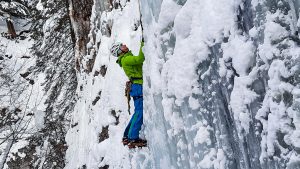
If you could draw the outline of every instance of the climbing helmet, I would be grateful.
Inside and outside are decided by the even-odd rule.
[[[113,44],[110,51],[113,56],[118,57],[122,52],[122,50],[120,49],[122,45],[122,43],[118,42],[117,42]]]

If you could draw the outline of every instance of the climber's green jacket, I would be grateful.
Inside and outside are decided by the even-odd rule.
[[[142,84],[143,82],[143,76],[142,69],[143,61],[145,60],[143,51],[142,50],[142,46],[143,48],[144,44],[145,43],[141,42],[141,46],[139,51],[139,55],[138,56],[134,56],[131,51],[128,51],[128,52],[124,54],[119,56],[117,62],[123,69],[128,78],[134,83],[137,84]]]

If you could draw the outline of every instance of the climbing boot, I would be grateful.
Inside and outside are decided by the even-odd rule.
[[[131,140],[128,144],[128,146],[131,150],[131,148],[140,147],[146,147],[147,145],[147,140],[145,140],[138,138],[140,139]]]
[[[122,142],[124,146],[129,144],[129,139],[127,137],[123,137],[122,140]]]

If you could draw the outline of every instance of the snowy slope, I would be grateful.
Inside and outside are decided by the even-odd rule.
[[[136,30],[139,18],[138,0],[125,1],[121,0],[121,7],[110,9],[106,4],[95,1],[91,21],[90,41],[87,45],[89,52],[81,62],[85,62],[96,52],[96,57],[92,72],[78,72],[78,101],[73,115],[71,128],[66,137],[68,145],[66,160],[68,169],[81,168],[95,169],[100,168],[165,168],[238,169],[300,169],[299,146],[299,94],[299,67],[300,41],[297,31],[299,27],[299,2],[291,0],[274,1],[270,0],[254,0],[250,1],[232,0],[140,0],[145,39],[144,83],[144,127],[140,135],[150,142],[147,148],[131,150],[121,144],[122,133],[130,118],[124,93],[126,78],[121,68],[115,63],[116,59],[108,53],[111,44],[116,41],[125,43],[135,54],[138,52],[141,33],[140,27]]]

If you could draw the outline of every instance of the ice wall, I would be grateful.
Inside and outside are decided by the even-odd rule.
[[[169,166],[176,168],[240,168],[244,169],[253,168],[299,168],[299,159],[296,136],[299,131],[297,124],[299,117],[298,101],[299,93],[299,38],[298,34],[299,6],[299,1],[232,1],[225,0],[211,1],[199,1],[193,0],[181,1],[163,0],[160,5],[142,1],[143,16],[147,39],[146,47],[145,84],[145,105],[146,137],[150,138],[151,152],[157,152],[153,156],[156,168],[165,168]]]

